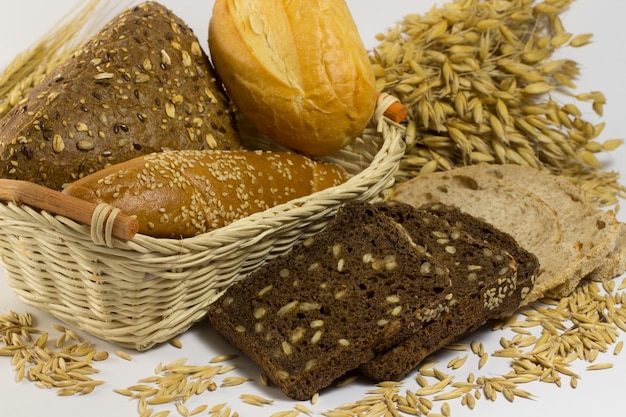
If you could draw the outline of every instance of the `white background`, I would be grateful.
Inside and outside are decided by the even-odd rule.
[[[39,389],[27,381],[17,384],[8,358],[0,357],[0,416],[137,416],[136,403],[111,391],[134,384],[138,379],[152,375],[155,365],[183,357],[189,358],[189,364],[203,365],[214,356],[234,351],[214,334],[206,323],[200,323],[179,338],[183,344],[182,351],[166,344],[143,353],[131,352],[133,359],[130,363],[112,355],[107,361],[96,364],[102,372],[95,377],[108,382],[91,394],[79,397],[58,397],[54,391]],[[624,62],[626,54],[626,33],[622,30],[626,4],[621,0],[578,0],[562,16],[567,30],[575,34],[594,32],[594,42],[584,48],[564,50],[562,54],[581,63],[582,74],[577,92],[600,90],[608,97],[604,117],[597,120],[590,107],[580,104],[588,121],[604,121],[607,125],[600,140],[626,137],[626,76]],[[524,384],[520,387],[538,396],[533,400],[516,399],[512,404],[501,397],[495,402],[480,400],[473,411],[461,406],[457,400],[450,401],[453,416],[488,415],[565,415],[569,417],[597,415],[620,415],[624,409],[624,377],[626,370],[626,351],[617,357],[609,353],[599,358],[597,362],[611,362],[616,365],[610,370],[586,372],[584,362],[573,367],[583,375],[576,389],[569,388],[566,380],[561,388],[545,383]],[[31,46],[65,14],[80,2],[65,0],[31,0],[3,1],[0,22],[0,68],[4,68],[16,54]],[[240,368],[232,373],[255,379],[238,388],[224,388],[189,401],[189,406],[227,402],[241,416],[262,416],[277,411],[293,409],[295,402],[287,400],[277,389],[262,387],[258,381],[259,369],[244,358],[233,360]],[[368,49],[376,45],[375,36],[409,13],[423,13],[433,6],[433,0],[349,0],[349,5]],[[213,0],[164,0],[163,2],[192,27],[204,46]],[[33,310],[15,297],[5,282],[4,271],[0,266],[0,315],[11,309],[21,313],[31,311],[38,321],[37,326],[53,334],[52,324],[58,322],[45,313]],[[318,413],[335,408],[339,404],[360,399],[371,386],[364,381],[354,385],[323,392],[316,406],[304,403]],[[476,362],[470,352],[470,361],[458,371],[458,381],[469,372],[494,376],[508,371],[506,361],[492,358],[481,371],[476,371]],[[470,338],[485,344],[487,353],[497,349],[499,338],[510,334],[482,329]],[[607,170],[620,170],[626,160],[626,149],[622,148],[600,157]],[[261,408],[244,405],[239,398],[240,393],[256,393],[275,400],[274,406]],[[442,352],[440,368],[445,369],[446,362],[458,353]],[[118,348],[92,338],[99,348],[113,352]],[[405,388],[414,390],[418,388],[411,374],[405,381]],[[437,405],[432,411],[440,411]]]

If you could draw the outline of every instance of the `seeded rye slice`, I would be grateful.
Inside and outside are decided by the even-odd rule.
[[[306,400],[347,372],[372,359],[376,353],[390,348],[439,315],[453,303],[448,271],[420,252],[400,225],[367,203],[351,202],[342,207],[333,222],[317,235],[295,246],[289,253],[271,260],[259,269],[229,288],[209,309],[209,318],[218,333],[256,362],[270,379],[288,396],[297,400]]]
[[[619,235],[624,234],[623,225],[616,218],[614,212],[602,210],[589,204],[582,190],[563,177],[551,174],[542,170],[510,164],[502,165],[471,166],[463,169],[468,175],[474,173],[485,174],[521,185],[538,196],[557,212],[563,235],[562,244],[579,246],[584,257],[577,263],[563,269],[563,277],[558,279],[563,282],[546,293],[557,298],[570,294],[581,279],[587,277],[597,280],[611,279],[624,271],[624,248]]]
[[[459,230],[465,231],[476,239],[482,240],[496,248],[503,249],[515,259],[518,265],[517,272],[516,296],[519,296],[519,302],[513,301],[514,297],[506,300],[514,306],[517,310],[530,293],[540,272],[540,262],[537,256],[523,248],[512,236],[496,228],[492,225],[463,211],[456,207],[442,204],[425,204],[422,208],[439,217]],[[504,309],[499,309],[490,317],[496,319],[508,317],[512,314]]]
[[[554,277],[563,277],[564,266],[580,262],[583,256],[580,246],[563,245],[563,235],[557,213],[539,197],[527,189],[508,181],[504,181],[490,175],[467,171],[462,168],[455,168],[448,171],[432,173],[416,177],[399,185],[392,194],[391,199],[419,206],[428,203],[440,203],[456,206],[466,213],[483,220],[513,237],[523,248],[538,257],[540,270],[532,290],[522,303],[527,304],[544,296],[551,289],[563,283],[561,279],[555,281]]]
[[[404,226],[420,250],[431,255],[436,262],[449,267],[456,304],[438,318],[426,324],[418,333],[388,350],[380,353],[371,361],[359,367],[360,372],[369,378],[378,381],[399,380],[417,366],[430,354],[481,326],[488,320],[511,316],[519,307],[521,302],[531,289],[539,267],[537,258],[520,247],[512,237],[495,229],[490,225],[451,206],[439,204],[417,208],[398,202],[384,202],[375,206]]]
[[[0,121],[0,177],[30,181],[58,190],[65,184],[107,166],[142,155],[167,149],[238,149],[240,145],[227,97],[195,35],[183,21],[157,2],[147,2],[124,11],[108,23],[69,59],[54,70]]]

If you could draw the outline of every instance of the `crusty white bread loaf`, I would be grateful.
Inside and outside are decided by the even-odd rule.
[[[561,244],[580,247],[583,257],[579,262],[562,268],[565,277],[561,279],[563,283],[549,290],[546,295],[560,297],[571,293],[581,279],[593,274],[596,279],[609,279],[620,273],[619,268],[620,249],[611,255],[616,246],[620,225],[613,212],[599,209],[588,202],[582,190],[564,177],[551,174],[543,170],[511,164],[503,165],[476,165],[464,168],[466,174],[488,175],[523,186],[540,198],[556,211],[563,235]],[[607,265],[615,265],[616,273],[610,272]],[[611,261],[616,256],[616,262]]]
[[[62,191],[67,194],[95,203],[107,203],[119,208],[127,214],[136,216],[139,222],[139,233],[157,237],[188,237],[218,228],[251,214],[341,183],[347,179],[344,169],[332,164],[316,162],[299,154],[284,152],[240,151],[168,151],[146,155],[106,168],[72,183]]]
[[[542,297],[549,289],[561,284],[561,279],[556,283],[552,277],[562,277],[563,266],[578,262],[583,257],[579,247],[565,247],[561,244],[562,234],[556,212],[534,194],[522,187],[489,175],[479,175],[474,172],[466,172],[463,167],[447,171],[419,176],[401,184],[393,192],[391,199],[419,206],[424,204],[437,202],[455,206],[467,213],[491,224],[496,228],[514,237],[524,249],[536,255],[541,266],[534,288],[523,302],[528,303]]]
[[[270,0],[260,1],[216,0],[209,26],[209,50],[216,70],[238,110],[257,130],[289,149],[313,156],[327,155],[345,146],[363,131],[373,114],[376,100],[375,77],[356,25],[344,0]]]

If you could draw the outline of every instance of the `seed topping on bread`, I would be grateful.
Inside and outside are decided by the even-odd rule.
[[[68,185],[63,192],[96,204],[107,203],[139,218],[139,232],[158,237],[187,237],[211,231],[237,220],[289,201],[341,183],[346,180],[345,170],[337,165],[314,161],[304,156],[288,152],[233,150],[178,150],[152,153],[108,167]]]

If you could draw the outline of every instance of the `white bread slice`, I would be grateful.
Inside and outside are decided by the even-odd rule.
[[[620,265],[624,263],[624,249],[614,251],[620,228],[620,224],[613,212],[599,209],[591,205],[585,197],[583,191],[564,177],[551,174],[544,170],[512,164],[475,165],[462,168],[463,172],[469,175],[489,175],[502,180],[509,181],[524,187],[536,195],[557,212],[562,233],[562,244],[579,246],[584,257],[578,264],[571,265],[565,272],[571,276],[562,283],[552,288],[545,294],[559,298],[572,292],[582,278],[593,276],[595,280],[610,279],[622,272]]]
[[[562,233],[557,213],[535,194],[523,187],[487,174],[482,174],[464,167],[416,177],[398,185],[392,194],[391,199],[411,204],[418,207],[427,203],[438,202],[456,206],[467,213],[486,221],[502,231],[514,237],[522,247],[537,256],[541,265],[538,277],[534,287],[523,303],[529,303],[542,297],[551,289],[563,284],[571,278],[567,265],[578,265],[584,258],[581,249],[578,245],[562,244]]]
[[[626,271],[626,224],[620,222],[619,230],[615,242],[615,247],[602,263],[587,276],[586,278],[597,281],[601,281],[611,279],[622,274]]]

